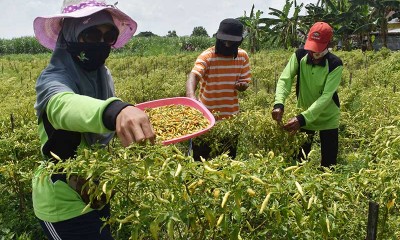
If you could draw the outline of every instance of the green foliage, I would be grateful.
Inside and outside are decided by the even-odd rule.
[[[112,51],[126,55],[145,56],[168,55],[175,55],[180,54],[187,51],[201,51],[206,49],[214,44],[214,40],[210,38],[206,37],[159,37],[139,38],[134,38],[121,49],[115,49]]]
[[[178,37],[176,31],[174,30],[170,31],[169,30],[166,36],[169,37]]]
[[[135,36],[139,37],[156,37],[157,35],[149,31],[144,31],[146,32],[141,32]]]
[[[269,15],[274,16],[274,18],[263,18],[259,20],[261,23],[265,23],[264,31],[272,33],[269,42],[283,48],[288,49],[293,47],[297,47],[300,45],[301,39],[298,39],[298,33],[297,29],[299,28],[299,19],[301,19],[299,15],[302,8],[304,4],[297,5],[297,1],[286,0],[285,4],[282,10],[280,10],[273,8],[269,8],[270,10]],[[291,10],[293,5],[294,9]],[[292,16],[290,17],[290,13]]]
[[[155,37],[138,37],[134,38],[126,44],[123,48],[119,49],[115,49],[112,51],[128,55],[143,56],[151,56],[163,54],[176,54],[179,50],[179,39],[173,38],[168,38],[153,36]]]
[[[201,26],[196,26],[198,27],[194,27],[194,28],[191,35],[193,37],[209,37],[209,36],[205,28]]]
[[[21,235],[34,236],[42,236],[42,231],[38,225],[33,223],[37,223],[32,211],[31,186],[32,171],[36,166],[36,162],[40,157],[39,149],[37,147],[39,144],[39,140],[37,137],[37,132],[34,119],[26,119],[16,113],[13,124],[8,124],[4,121],[1,121],[0,132],[1,130],[0,141],[0,220],[0,236],[5,237],[1,239],[32,239]]]
[[[262,30],[263,27],[261,26],[260,21],[260,17],[263,12],[259,10],[255,11],[254,9],[254,5],[253,3],[249,16],[246,16],[246,11],[244,15],[244,16],[240,18],[241,21],[245,27],[245,31],[247,36],[247,42],[251,53],[255,53],[255,52],[260,50],[260,42],[264,40],[265,35],[265,31]]]
[[[41,45],[39,43],[34,37],[22,37],[18,38],[15,38],[10,40],[4,39],[0,39],[0,55],[9,54],[36,54],[40,53],[51,52],[50,51]]]
[[[360,48],[364,43],[369,51],[373,49],[372,43],[375,41],[375,36],[379,36],[378,42],[382,42],[383,47],[388,47],[388,21],[396,18],[399,14],[399,0],[389,0],[381,1],[371,0],[367,1],[363,0],[347,0],[333,1],[327,0],[310,3],[305,6],[307,13],[304,17],[299,14],[303,10],[304,3],[298,4],[298,1],[286,0],[282,9],[269,8],[268,15],[273,17],[266,18],[261,16],[268,9],[257,10],[253,3],[249,16],[246,16],[246,10],[243,16],[236,17],[245,25],[247,37],[242,46],[246,46],[251,53],[263,49],[285,48],[286,49],[299,46],[304,40],[304,36],[299,36],[298,32],[306,33],[311,25],[317,21],[325,21],[332,25],[335,30],[335,35],[332,43],[342,42],[342,49],[349,50]],[[34,37],[23,37],[10,40],[0,39],[0,55],[9,54],[19,54],[24,53],[29,54],[46,53],[50,52],[39,44]],[[203,26],[196,26],[192,32],[191,37],[209,37],[209,35]],[[146,37],[159,37],[150,31],[145,31],[137,34],[131,41],[135,42],[137,38]],[[168,31],[167,37],[177,37],[176,30]],[[194,45],[190,50],[197,49],[201,46]],[[146,55],[139,49],[139,56]],[[371,34],[378,31],[380,35]],[[376,43],[375,49],[380,48]],[[160,46],[159,50],[164,49]]]
[[[57,166],[49,165],[49,172],[63,167],[66,173],[75,172],[91,180],[98,179],[100,184],[90,183],[92,198],[104,194],[109,197],[112,208],[112,217],[109,221],[116,239],[365,239],[369,200],[380,204],[378,231],[378,239],[397,239],[400,235],[400,213],[397,198],[400,193],[400,119],[398,79],[400,53],[385,50],[377,52],[335,52],[344,62],[343,80],[339,90],[342,112],[339,132],[340,142],[339,163],[334,170],[320,168],[319,138],[315,139],[314,147],[304,163],[293,162],[291,158],[304,139],[303,134],[290,135],[280,129],[271,119],[270,112],[273,104],[275,83],[293,51],[275,50],[250,54],[253,82],[247,91],[240,93],[241,114],[227,121],[218,122],[214,128],[202,137],[211,140],[222,139],[228,135],[237,135],[239,142],[237,159],[230,159],[225,153],[203,162],[194,162],[191,156],[187,156],[188,142],[168,146],[134,145],[124,149],[116,138],[107,149],[80,149],[77,158]],[[44,239],[43,234],[34,216],[31,203],[30,179],[41,159],[33,106],[35,99],[34,82],[49,60],[50,54],[35,55],[4,55],[0,57],[1,104],[0,102],[0,233],[1,239]],[[160,49],[152,51],[143,41],[135,47],[143,47],[138,55],[124,51],[112,53],[106,64],[112,72],[115,82],[117,95],[125,101],[136,103],[168,97],[184,96],[187,74],[192,68],[198,52],[182,52],[171,54],[166,49],[164,54],[154,56]],[[297,114],[294,89],[285,106],[285,120]],[[155,44],[161,39],[147,38],[148,44]],[[179,49],[181,39],[171,38]],[[118,193],[110,199],[113,189]],[[222,148],[216,143],[214,149]]]
[[[145,56],[150,56],[166,54],[167,55],[174,55],[189,51],[201,51],[215,44],[215,39],[208,37],[208,35],[177,37],[173,30],[167,37],[161,37],[151,33],[152,32],[147,32],[141,33],[132,38],[123,48],[117,49],[112,49],[112,52],[117,53],[121,53],[126,55]],[[35,37],[31,37],[14,38],[13,40],[0,39],[0,56],[11,54],[47,54],[51,52],[39,44]]]

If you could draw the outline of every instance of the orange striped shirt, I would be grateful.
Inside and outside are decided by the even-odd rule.
[[[251,77],[249,58],[245,50],[239,48],[238,55],[236,58],[215,54],[215,47],[211,47],[199,55],[191,72],[198,76],[200,80],[199,99],[215,116],[216,120],[220,120],[224,118],[228,118],[239,112],[238,92],[235,88],[235,82],[245,82],[250,83]]]

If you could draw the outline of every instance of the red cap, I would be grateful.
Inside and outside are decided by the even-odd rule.
[[[316,22],[310,29],[304,48],[305,50],[309,50],[315,52],[321,52],[325,50],[330,42],[333,35],[333,31],[332,27],[328,24],[324,22]]]

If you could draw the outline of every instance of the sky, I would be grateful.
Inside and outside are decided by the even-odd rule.
[[[219,22],[226,18],[234,18],[246,15],[249,16],[253,3],[256,10],[264,11],[261,17],[268,17],[269,7],[276,8],[281,10],[286,0],[182,0],[147,0],[143,1],[135,0],[107,0],[108,4],[118,2],[117,7],[128,15],[138,23],[137,33],[149,31],[160,36],[165,36],[170,31],[175,30],[178,36],[183,36],[190,35],[195,27],[203,26],[211,37],[218,29]],[[26,36],[33,36],[33,20],[38,16],[45,16],[60,13],[61,10],[62,0],[0,0],[2,8],[2,13],[0,16],[0,39],[9,39]],[[316,4],[317,0],[297,0],[298,4],[304,3],[304,6],[309,3]]]

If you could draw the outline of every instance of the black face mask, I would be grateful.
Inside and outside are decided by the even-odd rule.
[[[226,47],[223,40],[217,39],[216,41],[215,52],[216,54],[220,54],[226,56],[232,56],[235,58],[237,57],[238,53],[238,49],[241,42],[237,42],[233,44],[229,47]]]
[[[77,42],[79,43],[71,42],[67,42],[67,50],[71,55],[73,60],[77,64],[82,68],[88,71],[94,71],[99,69],[103,64],[104,66],[105,61],[108,57],[111,50],[111,46],[106,43],[85,43]]]

